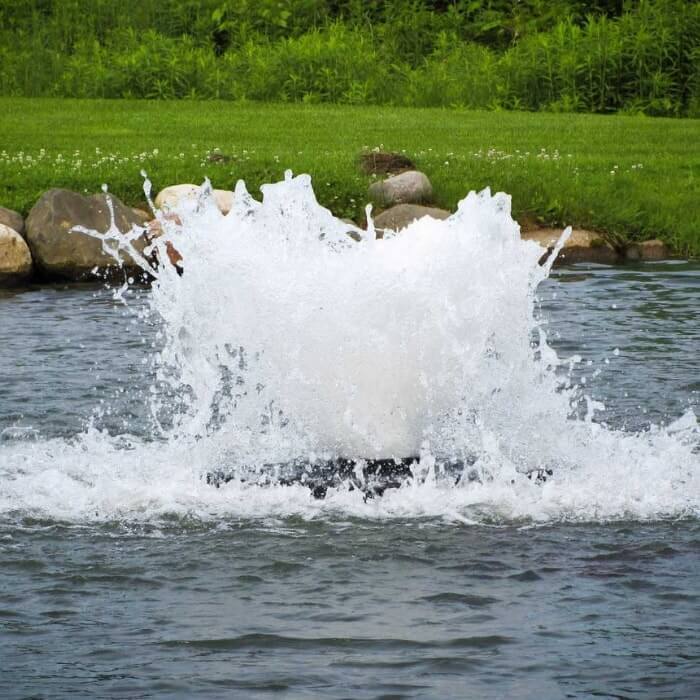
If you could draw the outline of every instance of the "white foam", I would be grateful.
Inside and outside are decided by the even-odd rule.
[[[182,224],[161,217],[165,232],[155,245],[163,261],[168,240],[184,255],[184,275],[168,264],[160,265],[151,295],[151,311],[163,319],[164,348],[156,359],[159,382],[167,381],[186,403],[174,427],[151,441],[110,437],[90,430],[74,440],[8,441],[0,445],[0,514],[31,514],[66,520],[147,520],[173,514],[208,519],[297,515],[308,517],[349,515],[380,518],[434,516],[460,522],[643,519],[700,515],[700,492],[697,423],[691,413],[668,429],[630,436],[592,421],[597,406],[591,403],[585,421],[572,418],[581,390],[563,383],[558,360],[534,314],[534,294],[550,267],[537,265],[543,251],[536,243],[521,240],[506,194],[470,193],[449,220],[420,219],[398,235],[376,240],[372,226],[359,243],[347,237],[347,226],[317,204],[307,175],[263,187],[263,203],[253,200],[240,182],[230,214],[222,216],[205,186],[200,201],[186,200],[174,210]],[[324,501],[315,501],[305,487],[259,487],[236,481],[216,490],[202,479],[207,470],[319,456],[402,457],[421,454],[428,460],[473,457],[485,480],[453,486],[431,481],[410,485],[365,503],[358,491],[332,490]],[[537,468],[554,468],[556,476],[539,486],[523,474]],[[154,415],[164,407],[154,398]]]

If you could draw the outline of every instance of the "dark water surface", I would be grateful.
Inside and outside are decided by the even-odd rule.
[[[419,518],[383,522],[355,519],[227,519],[212,523],[184,517],[137,524],[126,522],[72,524],[18,513],[0,517],[0,698],[284,697],[289,698],[700,698],[700,521],[692,519],[652,523],[632,522],[489,527]],[[690,407],[700,413],[700,267],[680,262],[631,268],[579,267],[559,271],[541,289],[542,311],[550,320],[549,336],[561,356],[577,353],[594,364],[577,369],[593,396],[607,403],[606,421],[630,430],[675,420]],[[105,291],[75,286],[0,292],[0,452],[18,427],[35,429],[41,438],[75,436],[102,400],[111,409],[94,420],[112,432],[147,433],[145,399],[153,331],[146,331]]]
[[[565,526],[532,529],[459,527],[412,521],[391,524],[286,522],[226,523],[214,531],[178,526],[149,533],[112,529],[70,529],[39,522],[5,535],[1,548],[0,643],[2,697],[239,697],[348,698],[415,697],[549,698],[566,697],[695,698],[700,690],[700,595],[698,591],[700,528],[696,521],[661,525]]]

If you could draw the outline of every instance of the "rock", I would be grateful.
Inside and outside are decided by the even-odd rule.
[[[361,170],[366,174],[379,174],[383,175],[400,173],[409,170],[415,170],[415,165],[409,158],[402,154],[387,152],[370,152],[361,154],[359,160]]]
[[[171,208],[175,206],[183,199],[194,199],[199,195],[200,189],[199,185],[189,184],[182,184],[167,187],[160,191],[157,195],[154,201],[155,205],[158,209]]]
[[[635,261],[643,260],[644,261],[656,261],[665,259],[670,256],[670,251],[668,246],[662,241],[658,239],[652,239],[637,243],[633,243],[628,246],[626,250],[626,256],[628,260]]]
[[[25,231],[25,223],[23,217],[17,212],[0,206],[0,224],[8,227],[23,236]]]
[[[79,226],[105,233],[112,222],[106,198],[112,199],[116,226],[123,233],[130,231],[133,225],[141,226],[141,219],[128,207],[112,195],[104,194],[85,196],[65,189],[52,189],[45,193],[30,211],[26,224],[27,229],[26,236],[36,266],[45,276],[73,280],[78,280],[92,276],[94,267],[101,271],[117,267],[115,259],[103,251],[101,241],[89,235],[71,231],[72,227]],[[141,250],[147,245],[145,237],[136,242],[136,248]],[[136,266],[126,257],[125,262],[127,268]]]
[[[372,184],[369,188],[369,198],[382,207],[389,207],[397,204],[408,203],[426,203],[432,198],[432,187],[426,175],[418,171],[407,171],[400,174]]]
[[[399,231],[405,228],[411,223],[416,220],[428,216],[440,220],[448,218],[451,214],[450,212],[442,209],[411,204],[399,204],[381,213],[374,218],[374,223],[375,227],[378,231],[389,230]]]
[[[562,265],[583,262],[588,262],[602,264],[615,264],[621,261],[620,254],[599,234],[584,230],[575,229],[557,258],[556,265]],[[533,231],[521,233],[522,240],[534,240],[550,252],[563,232],[558,229],[540,229]]]
[[[232,158],[231,156],[216,151],[211,153],[207,157],[207,161],[211,163],[217,163],[226,164],[231,162]]]
[[[529,212],[524,212],[519,215],[517,219],[520,229],[522,233],[536,231],[542,228],[543,224],[537,219],[535,215]]]
[[[157,194],[154,202],[157,208],[162,209],[162,208],[171,209],[184,199],[195,199],[199,196],[200,190],[200,186],[192,184],[181,184],[167,187]],[[230,211],[232,205],[234,194],[232,191],[222,190],[213,190],[214,199],[218,207],[224,215]]]
[[[6,225],[0,223],[0,286],[10,286],[26,280],[32,275],[32,257],[27,243],[18,232]]]
[[[234,193],[231,191],[217,189],[213,191],[215,201],[218,207],[225,216],[231,210],[233,203]]]
[[[132,207],[131,209],[132,211],[140,221],[143,226],[147,224],[154,219],[153,214],[145,210],[140,208]]]

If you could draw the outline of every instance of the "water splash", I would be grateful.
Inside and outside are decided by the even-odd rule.
[[[439,451],[453,452],[464,439],[458,425],[470,417],[514,413],[510,403],[526,388],[557,382],[534,358],[530,332],[537,325],[532,312],[533,291],[547,272],[536,264],[542,252],[538,246],[520,241],[518,228],[509,215],[508,196],[471,193],[444,224],[428,218],[414,223],[403,234],[376,239],[372,225],[358,244],[347,236],[347,226],[317,204],[307,176],[263,187],[263,204],[254,201],[239,182],[232,212],[224,218],[213,208],[187,202],[173,212],[184,224],[170,231],[167,239],[185,256],[186,273],[180,278],[171,271],[156,282],[153,303],[168,329],[164,362],[196,396],[186,431],[203,435],[210,429],[214,412],[218,431],[223,414],[231,434],[275,431],[302,450],[342,456],[397,457],[417,455],[427,439]],[[567,396],[553,397],[560,407],[567,405]]]
[[[548,274],[557,250],[540,266],[543,249],[521,239],[506,194],[470,193],[447,221],[423,218],[401,232],[378,235],[370,219],[366,232],[346,225],[317,203],[308,176],[290,177],[263,187],[262,203],[254,199],[239,181],[230,213],[224,216],[215,205],[207,182],[197,198],[183,200],[171,210],[156,212],[162,234],[151,244],[158,261],[150,301],[151,313],[162,320],[164,346],[156,358],[157,384],[169,390],[154,393],[153,412],[156,423],[166,414],[173,423],[148,442],[89,431],[72,443],[58,440],[1,445],[0,513],[34,512],[67,519],[151,518],[173,513],[217,518],[299,514],[309,517],[338,513],[375,517],[439,516],[458,521],[584,520],[694,516],[700,515],[700,480],[697,421],[690,413],[674,426],[636,435],[616,432],[593,418],[602,408],[571,383],[567,369],[577,358],[558,359],[534,310],[537,287]],[[260,467],[265,464],[344,457],[382,458],[420,455],[425,478],[371,502],[341,487],[317,503],[302,486],[256,486],[237,478],[217,491],[202,478],[209,470]],[[481,478],[452,487],[439,479],[441,463],[468,459]],[[532,483],[527,472],[552,468],[557,476],[544,484]],[[167,262],[169,246],[183,255],[184,275]],[[581,402],[587,405],[584,419],[577,419]],[[145,267],[152,265],[145,256],[134,258]],[[133,231],[120,249],[130,249]]]

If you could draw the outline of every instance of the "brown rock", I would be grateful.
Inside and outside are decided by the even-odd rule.
[[[166,249],[166,253],[170,263],[180,271],[182,271],[183,258],[179,251],[174,246],[171,241],[166,241],[165,245]],[[162,236],[164,232],[161,219],[152,219],[146,226],[146,239],[150,242]],[[179,216],[175,212],[165,211],[161,216],[166,220],[179,227],[183,225]],[[157,263],[158,257],[157,251],[153,251],[152,261]]]
[[[376,174],[380,175],[397,174],[409,170],[415,170],[415,165],[409,158],[402,154],[387,152],[372,152],[360,154],[360,168],[366,174]]]
[[[670,251],[667,245],[662,241],[658,239],[652,239],[638,243],[634,243],[629,245],[626,250],[626,256],[628,260],[635,261],[641,260],[646,261],[662,260],[670,257]]]
[[[207,157],[207,161],[211,163],[217,163],[226,164],[231,162],[232,158],[231,156],[217,152],[212,152]]]
[[[45,193],[31,210],[26,222],[27,230],[26,237],[36,265],[41,272],[49,277],[76,280],[92,277],[94,268],[101,272],[118,267],[114,258],[103,251],[102,242],[93,236],[70,230],[77,226],[103,233],[109,229],[111,221],[107,198],[112,202],[116,226],[120,232],[125,233],[131,230],[133,226],[141,226],[141,218],[114,196],[105,194],[86,196],[64,189],[52,189]],[[142,250],[147,243],[144,237],[135,242],[136,249]],[[128,269],[136,269],[135,264],[126,256],[122,256]]]
[[[429,207],[413,204],[399,204],[381,213],[374,218],[374,223],[375,227],[378,231],[389,230],[399,231],[405,228],[415,220],[428,216],[440,220],[448,218],[451,214],[450,212],[439,208]]]
[[[29,248],[25,240],[13,229],[0,223],[0,286],[10,286],[27,280],[32,275],[32,259]]]
[[[23,236],[25,231],[25,223],[23,217],[17,212],[0,206],[0,224],[8,227]]]
[[[590,231],[574,229],[570,237],[557,257],[555,264],[562,265],[583,262],[589,262],[601,264],[614,264],[621,261],[620,255],[601,235]],[[534,240],[550,252],[562,234],[562,230],[554,229],[540,229],[521,233],[522,240]]]
[[[143,226],[147,224],[154,219],[153,214],[145,210],[140,208],[132,207],[132,211],[140,221]]]

